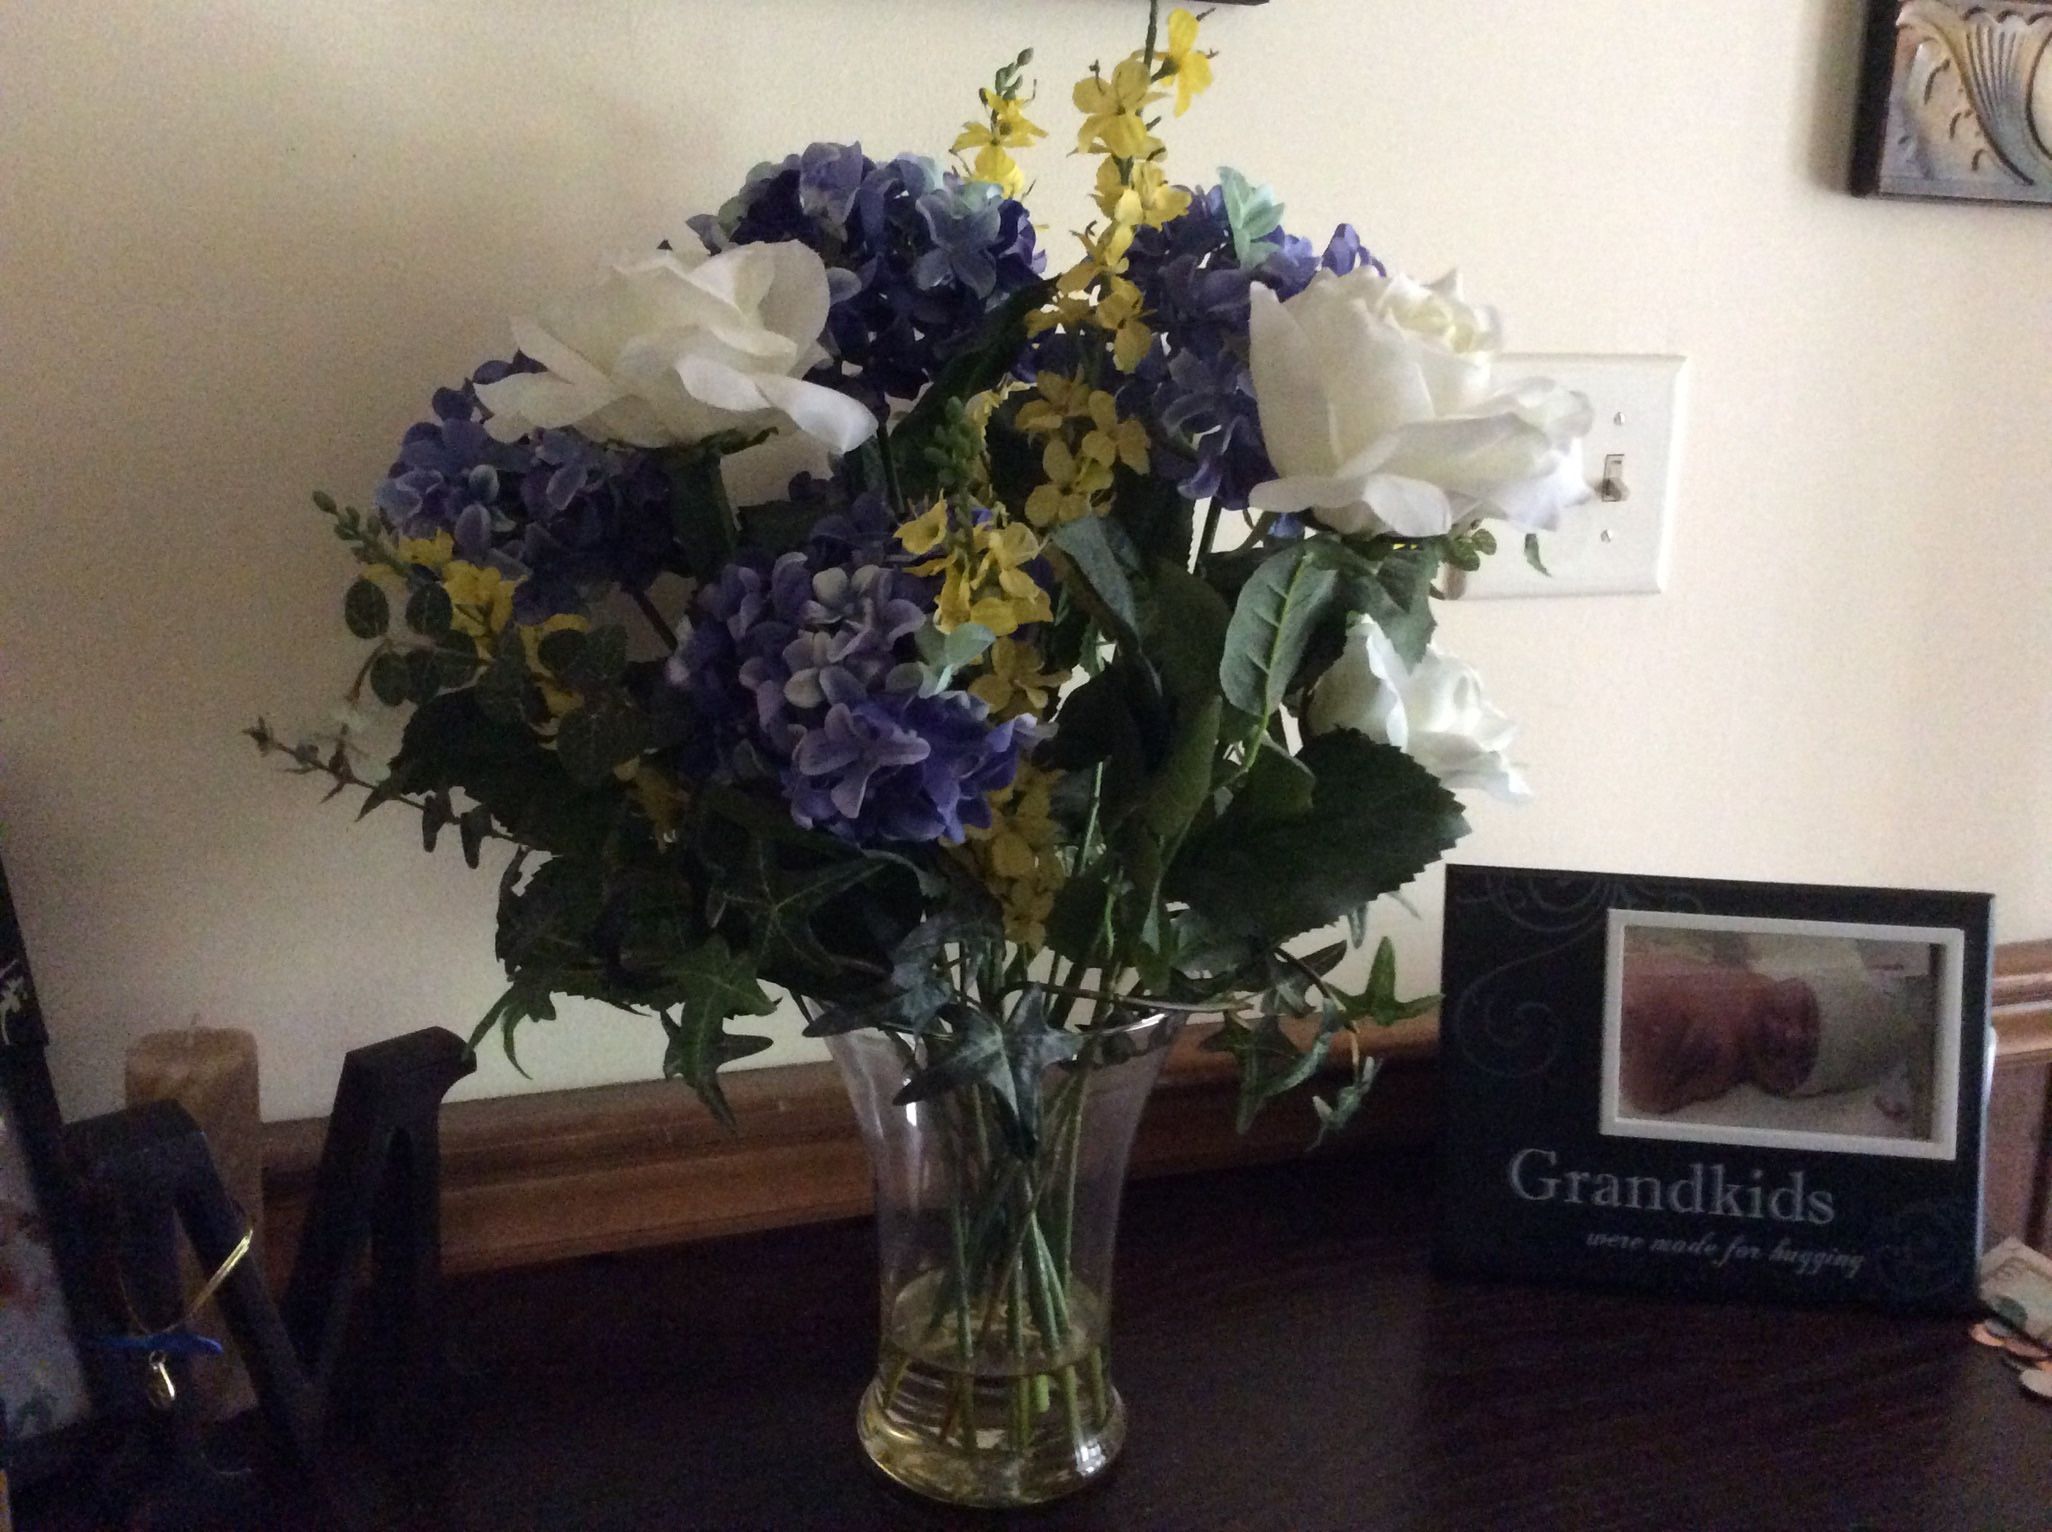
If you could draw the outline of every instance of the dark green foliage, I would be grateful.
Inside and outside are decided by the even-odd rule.
[[[1401,888],[1455,844],[1467,828],[1458,801],[1433,775],[1400,751],[1344,729],[1315,739],[1300,754],[1315,781],[1308,810],[1275,818],[1236,804],[1184,847],[1169,874],[1168,891],[1201,911],[1218,930],[1279,942],[1339,920],[1350,911]]]

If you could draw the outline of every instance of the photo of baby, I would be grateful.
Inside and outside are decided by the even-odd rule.
[[[1947,1026],[1948,933],[1614,910],[1606,1009],[1604,1133],[1948,1158],[1951,1152],[1957,1081],[1956,1012]]]

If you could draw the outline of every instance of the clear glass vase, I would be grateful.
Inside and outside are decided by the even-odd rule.
[[[1005,1109],[985,1084],[901,1107],[895,1098],[924,1061],[922,1044],[872,1030],[845,1034],[831,1041],[874,1163],[880,1267],[879,1367],[859,1406],[858,1433],[868,1454],[892,1479],[933,1498],[957,1505],[995,1507],[1033,1504],[1074,1492],[1106,1471],[1123,1445],[1126,1412],[1108,1372],[1107,1347],[1114,1242],[1132,1135],[1181,1019],[1156,1016],[1093,1032],[1076,1060],[1046,1069],[1022,1118],[1039,1120],[1030,1142],[1003,1130]]]

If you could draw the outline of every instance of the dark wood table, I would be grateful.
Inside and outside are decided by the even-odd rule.
[[[2052,1407],[2025,1397],[1998,1358],[1969,1342],[1962,1321],[1690,1303],[1558,1289],[1440,1283],[1426,1271],[1430,1169],[1418,1156],[1380,1156],[1142,1183],[1129,1193],[1118,1275],[1114,1372],[1132,1413],[1126,1454],[1107,1481],[1069,1502],[1005,1519],[1043,1527],[2052,1528]],[[871,1234],[858,1222],[465,1279],[453,1291],[461,1437],[439,1525],[475,1528],[942,1527],[1001,1520],[938,1510],[886,1483],[861,1456],[852,1422],[874,1343]]]
[[[2052,1408],[2025,1397],[1998,1358],[1968,1341],[1964,1321],[1693,1303],[1549,1288],[1440,1283],[1426,1271],[1430,1167],[1416,1154],[1376,1154],[1149,1182],[1129,1192],[1118,1279],[1113,1365],[1132,1417],[1125,1457],[1104,1484],[1049,1509],[1005,1517],[946,1512],[895,1488],[867,1465],[852,1429],[875,1338],[871,1235],[866,1223],[833,1224],[459,1279],[450,1290],[456,1442],[440,1485],[417,1480],[418,1509],[386,1524],[454,1529],[927,1528],[1008,1524],[1053,1528],[2040,1528],[2052,1527]]]

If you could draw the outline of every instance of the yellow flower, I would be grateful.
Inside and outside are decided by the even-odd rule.
[[[970,166],[970,178],[975,181],[988,183],[997,187],[1005,198],[1020,200],[1026,189],[1026,178],[1024,172],[1006,150],[996,145],[988,145],[979,151]]]
[[[409,564],[417,564],[438,572],[450,561],[454,550],[453,536],[447,531],[439,531],[429,538],[401,538],[396,545],[397,554],[402,561]]]
[[[1050,696],[1067,680],[1067,672],[1042,672],[1036,648],[1008,637],[998,637],[984,657],[985,672],[973,681],[968,690],[985,702],[999,719],[1023,712],[1038,715],[1045,711]]]
[[[1189,204],[1189,193],[1168,183],[1165,168],[1157,161],[1134,162],[1123,175],[1116,159],[1101,160],[1096,180],[1096,201],[1101,210],[1118,225],[1160,227],[1184,212]]]
[[[1084,436],[1080,449],[1081,457],[1109,468],[1116,462],[1123,462],[1135,472],[1145,473],[1149,466],[1149,440],[1144,427],[1136,419],[1119,420],[1113,395],[1099,390],[1090,396],[1088,408],[1094,428]]]
[[[1163,98],[1164,93],[1153,88],[1145,63],[1136,55],[1117,65],[1109,82],[1096,72],[1078,82],[1073,93],[1074,104],[1086,116],[1077,136],[1077,149],[1087,152],[1102,151],[1126,159],[1143,158],[1162,145],[1149,134],[1140,114],[1145,105]]]
[[[1042,465],[1046,481],[1032,491],[1026,506],[1027,519],[1037,526],[1059,525],[1093,513],[1092,497],[1110,485],[1111,475],[1108,466],[1086,459],[1079,459],[1064,441],[1057,439],[1049,442],[1043,452]]]
[[[987,146],[1006,147],[1028,147],[1045,136],[1045,131],[1024,116],[1025,103],[1016,97],[1001,96],[986,86],[979,94],[988,114],[987,122],[967,122],[951,149],[958,153],[970,148]]]
[[[1031,434],[1048,434],[1062,430],[1068,418],[1087,413],[1088,387],[1079,379],[1049,370],[1036,375],[1035,386],[1040,397],[1021,405],[1016,422],[1020,429]]]
[[[1185,9],[1179,8],[1170,14],[1164,56],[1172,73],[1176,88],[1175,115],[1181,116],[1188,108],[1193,98],[1211,85],[1213,76],[1209,57],[1195,50],[1199,27],[1198,19]]]
[[[907,552],[915,556],[926,554],[943,541],[948,535],[950,528],[948,505],[944,499],[936,502],[928,511],[897,529],[896,536]]]
[[[687,800],[683,789],[668,776],[645,763],[638,763],[632,783],[632,790],[639,806],[664,840],[674,834]]]
[[[472,564],[462,560],[450,559],[442,569],[442,584],[453,606],[453,629],[473,637],[481,654],[490,652],[492,637],[502,631],[511,620],[515,584],[494,568]]]

